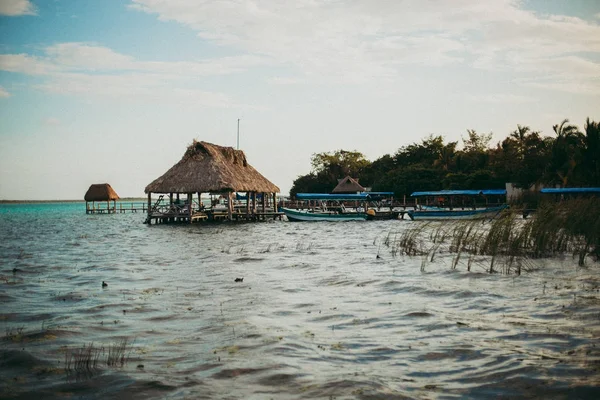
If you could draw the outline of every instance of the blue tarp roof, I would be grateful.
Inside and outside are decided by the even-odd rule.
[[[502,189],[493,189],[489,190],[453,190],[431,191],[415,192],[411,194],[412,197],[425,196],[453,196],[464,195],[468,196],[487,195],[506,195],[506,190]]]
[[[297,199],[302,200],[364,200],[368,199],[368,193],[354,194],[337,194],[315,193],[297,193],[296,195]]]
[[[600,193],[600,188],[590,187],[588,188],[545,188],[541,189],[540,193],[566,194],[583,193]]]
[[[375,195],[376,196],[390,196],[394,195],[394,192],[367,192],[365,193],[371,196]]]

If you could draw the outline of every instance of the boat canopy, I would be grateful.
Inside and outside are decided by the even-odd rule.
[[[370,196],[366,193],[354,194],[338,194],[316,193],[297,193],[296,196],[298,200],[367,200]]]
[[[489,190],[452,190],[432,191],[414,192],[410,195],[413,197],[428,196],[461,196],[459,195],[467,196],[490,195],[506,195],[506,189],[491,189]]]
[[[585,188],[545,188],[541,189],[540,193],[557,194],[567,194],[588,193],[596,193],[600,194],[600,188],[594,187],[587,187]]]
[[[394,194],[394,192],[365,192],[370,196],[393,196]]]

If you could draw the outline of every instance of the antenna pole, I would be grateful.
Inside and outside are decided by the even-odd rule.
[[[240,120],[238,117],[237,122],[237,150],[239,150],[239,132]]]

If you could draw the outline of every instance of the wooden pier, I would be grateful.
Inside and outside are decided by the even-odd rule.
[[[256,201],[242,202],[232,202],[232,207],[230,208],[227,203],[208,206],[201,202],[194,200],[182,203],[173,199],[173,195],[167,197],[163,196],[153,200],[153,205],[146,209],[149,210],[145,223],[151,224],[176,223],[215,222],[231,220],[232,221],[261,221],[282,219],[284,213],[276,211],[271,201],[265,201],[262,208]],[[207,201],[213,205],[215,199],[212,199]]]
[[[86,214],[107,214],[124,213],[131,212],[135,213],[140,212],[144,213],[147,212],[147,207],[146,202],[119,202],[121,203],[111,205],[107,203],[92,204],[86,203]]]

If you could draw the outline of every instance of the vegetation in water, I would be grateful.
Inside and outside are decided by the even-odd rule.
[[[101,359],[107,366],[114,367],[122,367],[127,363],[132,345],[126,337],[116,342],[109,345],[107,349],[102,346],[97,346],[92,343],[85,344],[81,347],[77,348],[65,348],[65,371],[68,373],[84,374],[93,372],[99,369]]]
[[[541,204],[535,216],[526,220],[522,219],[517,211],[507,211],[490,220],[454,221],[416,223],[410,228],[399,234],[390,233],[384,243],[390,247],[393,255],[423,256],[422,270],[428,262],[433,262],[439,252],[446,251],[453,255],[451,265],[454,270],[460,264],[465,264],[470,271],[474,262],[478,265],[485,261],[484,267],[489,272],[520,273],[534,267],[529,260],[571,254],[579,266],[584,266],[587,259],[600,260],[600,201],[594,198],[566,200],[559,203],[547,203]]]

